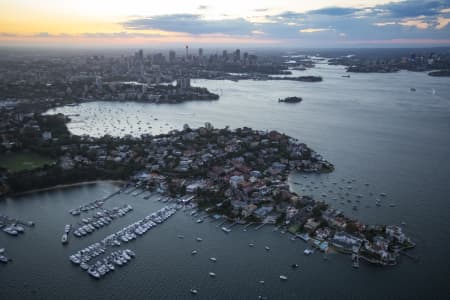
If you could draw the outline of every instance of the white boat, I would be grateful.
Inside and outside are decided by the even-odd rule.
[[[211,277],[215,277],[216,275],[217,274],[213,272],[209,272],[209,276]]]
[[[15,225],[14,228],[17,232],[22,233],[24,232],[24,228],[23,227],[19,225]]]
[[[194,288],[191,288],[190,291],[192,295],[193,293],[195,296],[198,292],[198,290]]]
[[[249,243],[249,247],[254,247],[254,244],[253,243]]]
[[[279,278],[284,281],[286,281],[288,279],[287,276],[283,275],[280,275]]]
[[[265,250],[268,251],[270,251],[270,247],[266,246],[265,245]]]
[[[64,245],[65,244],[68,242],[68,237],[67,233],[65,233],[62,235],[61,241]]]
[[[210,259],[212,262],[216,262],[217,260],[215,257],[211,257]]]
[[[199,242],[203,241],[202,240],[202,238],[198,237],[195,239]]]
[[[191,253],[192,255],[196,255],[197,254],[197,250],[193,250]]]
[[[9,259],[5,256],[4,255],[0,255],[0,262],[5,263],[5,264],[8,263]]]
[[[313,250],[309,249],[305,249],[304,252],[305,255],[309,255],[313,253]]]
[[[220,228],[225,232],[227,233],[231,232],[231,229],[224,227]]]

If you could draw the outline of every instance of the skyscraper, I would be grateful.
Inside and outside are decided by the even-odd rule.
[[[176,54],[175,51],[171,50],[169,53],[169,63],[173,64],[174,63],[176,58]]]

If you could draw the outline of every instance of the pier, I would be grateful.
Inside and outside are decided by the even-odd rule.
[[[225,220],[220,223],[216,225],[216,227],[220,227],[228,221],[226,220]]]
[[[228,229],[230,229],[239,223],[237,221],[235,222],[228,227]]]
[[[249,222],[251,223],[246,224],[243,229],[244,230],[245,230],[249,227],[255,223],[253,222]]]
[[[262,223],[256,227],[255,230],[259,230],[261,228],[266,224],[268,223]]]
[[[86,204],[80,206],[80,207],[69,210],[69,213],[74,216],[78,216],[79,215],[83,212],[87,212],[87,211],[96,209],[100,207],[108,200],[117,195],[121,193],[121,189],[118,190],[106,196],[101,199],[95,200]]]

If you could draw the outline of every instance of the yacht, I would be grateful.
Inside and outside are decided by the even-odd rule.
[[[8,263],[9,259],[5,256],[4,255],[0,255],[0,262],[4,263],[4,264]]]
[[[231,229],[224,227],[220,228],[225,232],[227,233],[231,232]]]
[[[199,219],[195,222],[198,223],[202,223],[203,221],[203,219]]]
[[[195,239],[199,242],[203,241],[202,240],[202,238],[198,237]]]
[[[249,247],[254,247],[254,244],[253,243],[249,243]]]
[[[7,227],[3,229],[3,231],[11,235],[16,236],[18,235],[18,231],[11,227]]]
[[[197,254],[197,250],[193,250],[191,253],[192,255],[196,255]]]
[[[134,253],[135,252],[129,249],[126,249],[125,251],[131,258],[135,257],[136,254]]]
[[[309,255],[313,253],[313,250],[309,249],[305,249],[304,252],[305,255]]]
[[[212,277],[216,277],[216,273],[212,272],[209,272],[209,276]]]
[[[62,236],[61,240],[62,244],[66,244],[68,241],[68,237],[67,233],[64,233]]]
[[[295,263],[296,264],[292,264],[291,267],[294,268],[298,268],[299,266],[299,265]]]
[[[270,251],[270,247],[266,246],[265,245],[265,250],[268,251]]]
[[[71,225],[70,224],[66,224],[64,230],[65,233],[69,233],[70,229],[71,229]]]
[[[216,262],[217,260],[215,257],[211,257],[210,259],[212,262]]]
[[[111,263],[109,262],[105,265],[111,270],[109,271],[114,271],[115,269],[114,265]]]
[[[194,288],[191,288],[190,290],[191,294],[196,295],[198,292],[198,290]]]
[[[19,225],[15,225],[14,228],[17,232],[22,233],[24,232],[24,228],[23,227]]]
[[[89,268],[88,271],[89,275],[90,275],[95,278],[98,279],[100,278],[100,275],[98,271],[94,268]]]
[[[283,275],[280,275],[279,278],[284,281],[286,281],[288,279],[287,276]]]

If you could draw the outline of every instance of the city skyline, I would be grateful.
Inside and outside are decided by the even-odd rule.
[[[141,46],[180,46],[187,43],[193,46],[216,46],[220,45],[307,47],[361,47],[446,46],[450,45],[450,1],[419,1],[415,0],[397,1],[374,0],[368,1],[351,0],[341,1],[314,1],[314,3],[301,3],[289,0],[277,1],[250,1],[246,2],[230,1],[223,3],[208,0],[187,2],[181,1],[154,4],[143,1],[135,0],[125,2],[89,1],[67,1],[63,3],[50,0],[40,1],[39,4],[24,0],[8,3],[4,0],[0,0],[0,44],[4,46],[72,46],[90,47],[107,46],[118,47]]]

